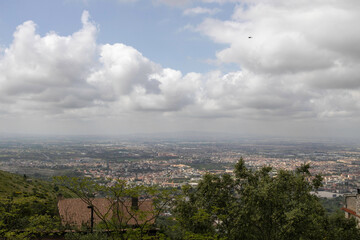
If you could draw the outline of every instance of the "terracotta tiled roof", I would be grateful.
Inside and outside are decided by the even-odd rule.
[[[134,214],[131,210],[131,199],[124,200],[123,204],[118,203],[116,204],[112,199],[102,198],[96,198],[90,199],[91,203],[94,207],[94,211],[97,211],[100,215],[105,216],[105,219],[110,220],[113,216],[120,220],[123,223],[127,223],[127,225],[133,225],[142,224],[147,220],[149,224],[153,224],[156,221],[153,218],[153,201],[150,199],[143,200],[139,200],[139,216],[134,216]],[[69,199],[60,199],[58,202],[58,206],[59,212],[61,219],[63,225],[68,225],[78,227],[85,225],[90,226],[91,210],[87,207],[91,204],[85,203],[81,198],[71,198]],[[96,224],[102,221],[94,212],[94,223]],[[115,215],[117,209],[119,209],[119,214]],[[133,215],[129,214],[130,211]]]
[[[350,214],[359,218],[360,218],[360,216],[356,214],[356,212],[350,209],[343,207],[340,209]]]

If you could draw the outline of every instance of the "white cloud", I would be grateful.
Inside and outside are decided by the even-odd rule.
[[[321,118],[329,118],[347,116],[357,116],[360,109],[357,103],[359,94],[360,84],[359,78],[360,72],[360,53],[359,48],[360,32],[356,30],[359,19],[360,4],[356,3],[352,5],[347,2],[333,1],[274,1],[255,1],[248,1],[246,6],[240,4],[235,10],[232,18],[226,21],[208,18],[198,26],[197,30],[208,36],[214,41],[229,46],[216,53],[217,61],[221,63],[236,63],[245,72],[251,73],[257,80],[251,80],[266,88],[268,92],[261,88],[249,89],[244,93],[239,93],[246,98],[237,101],[249,108],[260,110],[256,113],[263,117],[269,113],[289,116],[307,116]],[[217,82],[215,86],[223,86]],[[339,99],[338,103],[334,99]]]
[[[178,7],[182,7],[187,5],[193,2],[195,0],[151,0],[156,4],[164,4],[169,6]]]
[[[36,25],[32,21],[28,21],[19,26],[14,34],[14,40],[10,47],[5,49],[4,54],[0,61],[0,82],[1,86],[0,91],[2,98],[12,102],[16,102],[20,105],[26,102],[25,110],[29,107],[31,101],[45,102],[50,107],[77,107],[91,104],[92,95],[96,95],[96,91],[86,82],[86,77],[94,63],[94,59],[96,51],[95,37],[97,30],[95,26],[88,21],[88,13],[84,12],[82,18],[84,28],[70,36],[62,37],[53,32],[48,33],[46,36],[42,37],[35,33]]]
[[[281,2],[285,5],[274,4],[265,1],[250,5],[247,9],[240,5],[236,10],[231,20],[227,21],[208,19],[199,26],[199,30],[217,42],[229,44],[229,47],[217,53],[218,59],[225,63],[232,62],[236,63],[243,67],[257,71],[277,73],[308,71],[321,68],[331,68],[338,62],[346,64],[360,58],[360,52],[356,43],[360,40],[360,32],[354,30],[359,19],[358,9],[349,8],[345,3],[342,7],[325,4],[311,7],[300,5],[297,1]]]
[[[184,15],[193,15],[193,16],[202,14],[206,14],[213,15],[221,11],[219,8],[211,8],[196,7],[194,8],[185,9],[183,12]]]
[[[153,63],[141,55],[138,51],[131,47],[121,44],[117,44],[111,45],[107,44],[100,47],[100,60],[101,66],[89,76],[89,82],[100,87],[107,87],[115,92],[112,94],[129,94],[136,85],[146,85],[149,80],[147,77],[161,67]]]
[[[97,45],[96,40],[97,29],[93,23],[89,21],[89,14],[85,11],[81,18],[83,25],[82,29],[69,36],[60,36],[53,32],[43,36],[36,34],[36,24],[30,21],[19,26],[14,34],[14,40],[10,47],[5,49],[4,54],[0,61],[0,80],[1,86],[0,90],[2,102],[6,104],[9,111],[14,113],[29,112],[43,112],[49,114],[77,115],[74,111],[84,115],[92,113],[91,109],[106,108],[110,111],[116,112],[136,110],[141,111],[177,111],[194,101],[194,97],[196,90],[196,78],[183,76],[181,72],[170,69],[164,69],[159,65],[146,58],[134,48],[119,43],[113,44]],[[121,109],[118,108],[120,102]]]
[[[360,51],[357,43],[360,37],[355,24],[359,20],[358,9],[353,9],[345,3],[333,5],[315,1],[316,8],[312,9],[297,2],[288,3],[280,0],[275,2],[264,2],[252,1],[246,10],[240,4],[235,10],[231,19],[224,21],[209,18],[198,26],[197,30],[208,36],[214,41],[228,45],[216,54],[219,63],[237,63],[240,67],[238,71],[225,73],[215,70],[205,74],[193,73],[184,74],[174,69],[165,68],[145,57],[134,48],[120,43],[99,45],[96,41],[97,26],[89,20],[89,15],[85,10],[81,19],[83,25],[80,30],[68,36],[61,36],[54,32],[41,36],[36,33],[36,24],[31,21],[25,22],[15,30],[13,43],[8,47],[3,48],[0,59],[0,119],[15,117],[19,115],[38,116],[51,119],[90,119],[105,118],[126,119],[143,114],[151,113],[153,118],[171,117],[192,119],[202,117],[209,118],[248,119],[261,121],[299,119],[331,119],[358,118],[360,111]]]

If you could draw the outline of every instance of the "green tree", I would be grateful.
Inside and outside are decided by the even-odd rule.
[[[2,200],[0,203],[0,237],[4,237],[6,239],[28,239],[45,235],[47,235],[60,227],[60,220],[55,213],[56,213],[56,205],[54,204],[52,199],[46,199],[33,196],[24,197],[10,198],[6,200]]]
[[[344,218],[344,213],[339,211],[335,213],[334,213],[329,216],[328,221],[327,227],[326,229],[328,234],[326,239],[330,239],[339,240],[345,239],[360,240],[360,235],[356,220],[353,218],[348,219]]]
[[[242,159],[235,167],[235,172],[238,177],[237,180],[240,185],[238,192],[241,201],[241,205],[239,209],[239,217],[235,220],[240,227],[237,234],[247,239],[321,239],[325,234],[323,228],[325,221],[325,212],[317,197],[309,192],[315,190],[322,178],[317,176],[311,180],[311,176],[308,165],[303,165],[294,172],[281,170],[277,172],[277,176],[271,176],[271,167],[264,167],[257,171],[252,172],[245,168]],[[240,178],[242,173],[246,173],[246,178]]]
[[[294,171],[279,170],[274,174],[271,167],[266,166],[258,170],[251,170],[245,167],[245,162],[241,159],[235,166],[234,178],[227,174],[219,176],[206,174],[195,189],[189,186],[183,187],[183,197],[177,201],[174,212],[183,233],[182,238],[195,239],[199,235],[216,239],[276,240],[299,239],[342,239],[341,236],[359,237],[359,232],[353,223],[339,216],[335,218],[329,218],[326,213],[318,198],[309,192],[314,191],[321,185],[322,178],[318,175],[312,176],[309,170],[310,166],[306,163]]]
[[[186,230],[185,233],[190,236],[190,233],[201,234],[209,237],[212,236],[231,236],[231,235],[235,228],[234,223],[234,208],[236,208],[238,199],[236,195],[235,187],[236,185],[234,180],[228,174],[221,176],[206,174],[196,189],[186,186],[183,189],[183,197],[176,203],[175,212],[179,224]]]

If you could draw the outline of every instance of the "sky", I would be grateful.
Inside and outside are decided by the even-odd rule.
[[[329,137],[357,138],[360,131],[360,37],[360,1],[356,0],[62,0],[55,1],[40,0],[0,0],[0,133],[53,134],[113,134],[176,132],[187,131],[229,133],[241,136]]]

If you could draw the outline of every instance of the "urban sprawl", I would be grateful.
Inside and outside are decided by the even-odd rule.
[[[79,139],[68,139],[64,138],[44,139],[30,138],[26,140],[10,139],[4,139],[0,141],[0,169],[11,172],[37,177],[48,178],[59,175],[78,176],[116,181],[118,179],[126,180],[130,183],[149,185],[159,185],[165,187],[180,187],[185,184],[196,185],[203,175],[207,173],[221,174],[228,173],[232,175],[235,163],[242,157],[249,168],[256,169],[265,166],[271,166],[275,175],[278,169],[292,170],[304,163],[311,163],[311,174],[320,174],[324,177],[322,190],[335,193],[347,193],[352,192],[359,188],[360,172],[360,147],[353,144],[317,143],[302,141],[293,142],[289,141],[261,140],[245,140],[219,141],[213,140],[203,141],[137,139],[129,141],[125,140],[106,140],[102,139],[90,140],[85,138]]]

